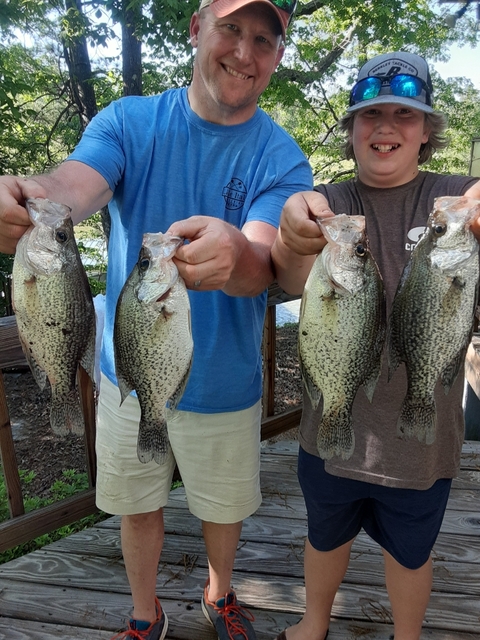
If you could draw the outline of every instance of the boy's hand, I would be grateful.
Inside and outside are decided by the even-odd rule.
[[[330,209],[326,198],[318,192],[310,191],[295,194],[288,199],[283,208],[280,224],[280,232],[283,243],[291,250],[301,255],[316,255],[324,248],[326,241],[318,224],[318,220],[328,218],[334,215]]]
[[[467,197],[475,199],[480,201],[480,179],[471,187],[463,194]],[[470,228],[480,244],[480,215],[471,223]]]

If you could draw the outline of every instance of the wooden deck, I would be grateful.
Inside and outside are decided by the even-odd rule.
[[[124,627],[124,618],[130,612],[131,600],[120,548],[119,518],[113,517],[96,526],[23,557],[0,566],[0,640],[42,640],[58,638],[64,640],[106,640]],[[272,639],[286,626],[295,622],[303,610],[304,596],[302,560],[306,528],[305,509],[296,477],[296,443],[280,442],[263,448],[262,473],[263,504],[254,516],[245,521],[233,578],[240,599],[250,607],[255,615],[258,640]],[[444,523],[434,551],[434,589],[425,622],[424,640],[471,640],[480,638],[480,443],[466,442],[464,448],[461,474],[454,482]],[[170,621],[168,639],[197,640],[214,640],[216,636],[202,615],[200,601],[207,565],[199,521],[188,513],[182,488],[173,492],[165,513],[166,539],[158,574],[157,591]],[[349,570],[335,601],[330,636],[334,640],[387,640],[392,632],[390,608],[384,587],[382,557],[378,547],[364,535],[360,535],[354,546]]]

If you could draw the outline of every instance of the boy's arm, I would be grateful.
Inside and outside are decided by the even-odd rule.
[[[466,191],[464,195],[466,196],[480,201],[480,180],[475,183]],[[480,215],[471,225],[471,229],[478,241],[480,242]]]
[[[334,215],[330,209],[326,198],[320,193],[312,191],[297,193],[288,199],[283,209],[280,224],[275,241],[272,248],[272,258],[278,284],[288,293],[292,295],[300,295],[317,254],[324,248],[326,241],[317,222],[318,219],[327,218]]]

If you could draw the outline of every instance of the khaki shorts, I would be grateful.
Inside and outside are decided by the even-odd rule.
[[[102,374],[97,419],[97,437],[96,441],[97,471],[96,501],[98,508],[108,513],[120,515],[130,515],[155,511],[167,504],[174,468],[177,463],[184,484],[189,508],[192,514],[205,521],[226,524],[239,522],[255,512],[261,502],[259,474],[260,464],[261,401],[246,410],[225,413],[207,414],[167,410],[167,425],[171,448],[165,464],[159,465],[155,462],[141,463],[137,457],[137,441],[140,412],[138,399],[129,395],[120,408],[120,391]]]

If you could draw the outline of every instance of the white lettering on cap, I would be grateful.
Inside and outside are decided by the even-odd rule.
[[[378,64],[369,71],[369,75],[374,76],[383,76],[390,77],[399,73],[399,71],[403,71],[411,75],[418,76],[418,70],[413,66],[400,59],[392,58]]]

